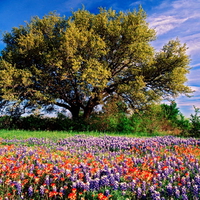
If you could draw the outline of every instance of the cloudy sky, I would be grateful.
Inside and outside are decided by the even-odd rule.
[[[1,41],[3,33],[7,31],[10,32],[13,27],[17,27],[25,24],[25,21],[30,21],[31,17],[36,16],[42,17],[51,11],[55,11],[61,15],[70,16],[72,11],[75,11],[84,5],[86,9],[93,13],[98,12],[98,7],[112,8],[118,11],[123,11],[132,10],[140,5],[141,5],[146,12],[148,17],[149,26],[156,29],[157,33],[157,40],[152,43],[152,44],[156,50],[160,50],[164,44],[166,44],[169,40],[178,38],[182,43],[186,43],[188,47],[188,54],[190,55],[191,61],[190,65],[191,67],[190,73],[188,76],[188,81],[186,84],[190,86],[195,91],[191,98],[180,96],[176,101],[180,110],[185,116],[189,117],[191,113],[194,113],[193,106],[200,108],[200,34],[200,0],[145,0],[141,1],[127,0],[126,1],[122,0],[22,0],[18,1],[14,0],[0,0],[0,51],[5,47],[2,41]]]

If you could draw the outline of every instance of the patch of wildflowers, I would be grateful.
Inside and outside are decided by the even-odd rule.
[[[166,136],[167,137],[143,138],[132,138],[103,136],[98,138],[80,135],[57,141],[46,139],[31,138],[24,140],[4,140],[8,145],[0,145],[0,192],[3,191],[4,199],[14,198],[14,194],[23,199],[49,199],[90,199],[89,198],[109,199],[112,194],[117,200],[117,194],[123,199],[167,199],[184,199],[195,200],[199,199],[200,171],[199,161],[200,143],[196,140],[192,138],[188,139],[184,139]]]

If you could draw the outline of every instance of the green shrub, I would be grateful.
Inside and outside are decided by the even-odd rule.
[[[22,129],[27,130],[45,130],[46,126],[47,126],[46,124],[46,120],[43,118],[39,116],[33,115],[29,115],[31,116],[23,117],[22,121],[23,127]]]
[[[162,110],[160,106],[161,105],[153,104],[151,105],[149,105],[149,106],[146,110],[136,113],[131,116],[131,119],[133,123],[134,132],[144,132],[151,133],[160,131],[162,129],[163,121],[163,115]]]
[[[0,129],[10,129],[11,124],[11,120],[10,116],[3,116],[1,117],[0,118]]]
[[[185,118],[181,113],[178,118],[175,122],[177,126],[180,130],[181,131],[180,134],[184,136],[187,136],[191,129],[191,125],[190,120],[186,119]]]
[[[165,104],[161,104],[161,107],[163,114],[164,117],[169,120],[176,123],[177,117],[178,117],[180,113],[179,108],[177,108],[177,105],[173,100],[170,105]]]
[[[165,104],[161,104],[161,107],[163,112],[164,118],[166,118],[168,120],[171,125],[172,129],[175,128],[179,129],[180,134],[184,136],[188,135],[189,131],[190,133],[191,125],[190,120],[186,119],[179,110],[179,108],[177,108],[177,105],[173,100],[170,105]]]
[[[134,128],[133,129],[133,124],[130,118],[128,117],[123,113],[121,113],[119,117],[118,122],[116,127],[116,131],[119,132],[133,132]]]
[[[191,118],[190,118],[192,129],[191,127],[190,134],[191,136],[200,137],[200,116],[197,115],[200,113],[200,108],[196,108],[194,105],[195,112],[194,116],[193,114],[191,114]]]

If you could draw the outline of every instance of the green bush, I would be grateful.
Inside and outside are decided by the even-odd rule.
[[[22,120],[23,128],[21,129],[28,130],[45,130],[47,126],[45,118],[39,117],[41,116],[29,115],[31,116],[23,117]]]
[[[181,113],[175,122],[177,126],[180,130],[181,131],[180,134],[184,136],[187,136],[191,129],[191,125],[190,120],[186,119],[185,118]]]
[[[164,117],[172,122],[175,122],[176,124],[176,121],[180,113],[179,108],[177,108],[177,105],[173,100],[170,105],[165,104],[161,104],[161,107],[163,114]]]
[[[11,120],[10,116],[3,116],[1,117],[0,118],[0,129],[10,129],[11,124]]]
[[[133,132],[134,128],[133,129],[133,124],[130,118],[128,117],[123,113],[121,113],[119,118],[118,121],[116,128],[116,131],[119,132],[127,132],[125,133],[129,132]]]
[[[146,110],[136,113],[131,116],[131,119],[133,123],[134,132],[146,132],[151,134],[151,133],[160,131],[162,129],[163,121],[163,113],[161,108],[160,105],[152,104]]]
[[[191,125],[190,120],[186,119],[179,110],[179,108],[177,108],[177,105],[173,100],[170,105],[165,104],[161,104],[161,107],[163,112],[164,118],[166,118],[171,124],[172,127],[180,129],[179,130],[181,135],[186,136],[187,136],[191,129]]]
[[[194,116],[192,113],[191,116],[190,120],[191,122],[191,126],[192,126],[190,130],[190,134],[191,136],[200,137],[200,116],[197,115],[200,113],[200,108],[196,108],[194,105],[195,112]]]

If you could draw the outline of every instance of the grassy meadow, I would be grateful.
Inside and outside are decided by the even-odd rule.
[[[146,137],[159,136],[163,136],[167,134],[165,133],[150,133],[152,134],[144,133],[120,133],[114,132],[106,133],[95,131],[86,131],[82,132],[72,131],[35,131],[17,130],[0,130],[0,138],[9,139],[14,139],[12,138],[21,139],[27,139],[31,137],[36,138],[42,138],[57,139],[61,139],[77,135],[85,135],[97,137],[105,135],[114,136],[133,137]]]

